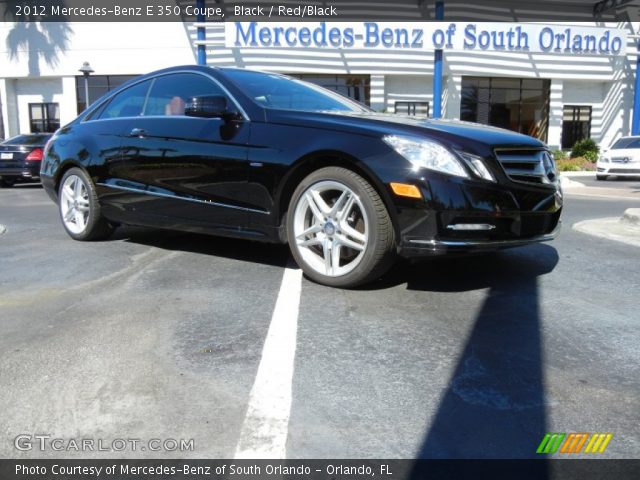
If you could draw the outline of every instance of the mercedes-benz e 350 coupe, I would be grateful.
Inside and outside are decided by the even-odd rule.
[[[310,278],[325,285],[350,287],[376,279],[388,268],[395,256],[414,257],[451,252],[498,249],[549,240],[557,233],[563,198],[553,161],[544,143],[528,136],[476,124],[420,119],[377,113],[366,106],[314,85],[281,75],[240,69],[187,66],[162,70],[140,77],[99,99],[76,119],[59,130],[46,146],[40,177],[47,192],[58,204],[64,229],[76,240],[105,239],[118,224],[131,224],[229,236],[289,244],[295,260]]]

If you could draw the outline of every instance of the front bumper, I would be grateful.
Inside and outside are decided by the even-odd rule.
[[[430,173],[427,178],[406,179],[408,183],[418,184],[424,198],[420,201],[394,198],[399,255],[410,258],[420,256],[459,252],[490,251],[552,240],[559,232],[563,198],[560,184],[526,184],[518,182],[492,183],[449,177]]]
[[[531,237],[515,239],[495,240],[426,240],[414,239],[403,245],[401,252],[404,257],[416,257],[452,253],[487,252],[539,243],[550,241],[556,238],[561,229],[561,223],[559,222],[551,233]]]
[[[619,163],[603,163],[599,162],[597,165],[597,174],[600,175],[630,176],[640,176],[640,163],[629,164]]]

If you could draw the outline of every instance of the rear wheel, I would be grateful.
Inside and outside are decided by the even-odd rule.
[[[392,263],[395,241],[392,223],[382,199],[371,185],[355,172],[340,167],[327,167],[314,172],[303,180],[293,194],[287,216],[287,237],[295,260],[309,278],[319,283],[336,287],[353,287],[374,280],[383,274]]]
[[[106,239],[113,231],[113,227],[101,216],[100,207],[95,188],[88,175],[82,170],[78,168],[72,168],[65,173],[61,181],[58,194],[60,215],[63,225],[68,234],[74,239],[84,241]]]

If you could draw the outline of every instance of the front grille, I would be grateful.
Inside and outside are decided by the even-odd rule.
[[[528,149],[495,149],[495,155],[507,176],[512,180],[518,182],[539,184],[552,182],[556,179],[555,170],[552,159],[546,150]]]
[[[640,174],[640,169],[625,169],[611,168],[613,169],[609,169],[608,173],[612,174],[619,173],[636,174]]]

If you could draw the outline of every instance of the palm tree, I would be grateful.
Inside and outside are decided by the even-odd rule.
[[[48,66],[53,67],[57,66],[59,62],[59,54],[68,48],[69,37],[73,32],[64,16],[57,21],[51,21],[41,22],[39,17],[31,15],[15,17],[19,6],[34,6],[29,1],[7,0],[4,4],[6,9],[3,13],[2,17],[4,21],[15,22],[7,36],[6,41],[10,60],[20,60],[21,54],[26,53],[28,64],[28,71],[30,76],[40,76],[40,59],[44,60]],[[57,1],[56,4],[65,7],[64,2]],[[45,0],[39,3],[48,6],[49,2]]]

